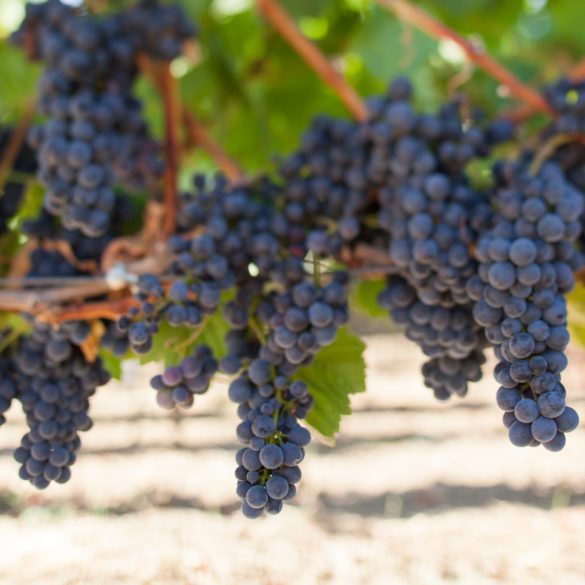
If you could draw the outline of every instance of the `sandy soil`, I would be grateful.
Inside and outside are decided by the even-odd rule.
[[[585,430],[574,432],[565,451],[554,455],[542,449],[517,449],[508,444],[493,397],[497,387],[490,377],[474,387],[467,400],[437,405],[418,377],[419,353],[413,346],[394,336],[369,337],[367,356],[369,365],[368,392],[354,399],[355,415],[346,419],[335,447],[315,442],[303,464],[304,476],[298,499],[278,517],[252,522],[240,517],[234,493],[233,463],[235,414],[225,398],[225,386],[219,384],[186,415],[171,417],[157,409],[146,381],[153,370],[128,368],[124,383],[112,383],[97,396],[92,410],[96,425],[87,435],[71,483],[38,493],[18,480],[10,453],[24,429],[21,416],[15,410],[0,435],[0,585],[72,585],[117,584],[190,585],[437,584],[540,584],[585,585]],[[576,407],[585,412],[584,354],[575,352],[566,380]]]

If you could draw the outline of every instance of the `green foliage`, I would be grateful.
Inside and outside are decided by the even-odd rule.
[[[19,118],[25,108],[33,99],[35,95],[40,69],[38,65],[29,63],[21,51],[11,46],[4,40],[0,39],[0,124],[9,123]]]
[[[365,363],[363,355],[365,345],[358,337],[351,333],[345,328],[341,328],[333,344],[321,350],[311,365],[301,369],[297,377],[308,384],[310,392],[314,399],[315,403],[307,418],[308,423],[324,436],[333,437],[335,433],[339,431],[341,416],[351,414],[349,395],[365,391]]]
[[[159,332],[153,336],[153,347],[149,352],[139,357],[140,364],[144,364],[152,362],[163,362],[165,366],[176,365],[181,359],[187,355],[199,344],[207,344],[212,350],[215,357],[219,359],[225,355],[224,337],[228,330],[228,326],[222,316],[220,310],[213,315],[205,318],[200,327],[195,330],[185,327],[174,327],[165,322],[161,322]]]
[[[371,281],[367,280],[356,282],[353,287],[350,300],[351,305],[368,316],[374,318],[379,318],[388,317],[388,313],[380,307],[377,301],[378,294],[385,288],[385,279],[380,279]]]
[[[113,379],[120,380],[122,379],[122,364],[124,360],[117,357],[110,351],[103,348],[100,349],[99,356],[101,359],[106,370],[109,372]]]
[[[19,313],[10,313],[0,312],[0,331],[6,331],[10,330],[14,333],[12,335],[16,337],[28,331],[30,328],[28,321]]]

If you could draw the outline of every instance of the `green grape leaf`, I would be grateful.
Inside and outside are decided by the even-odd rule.
[[[388,317],[388,311],[381,308],[377,302],[377,298],[380,292],[385,288],[386,284],[384,279],[369,281],[366,280],[357,282],[352,289],[351,298],[350,300],[353,306],[368,316],[373,318]]]
[[[122,362],[128,358],[122,357],[118,357],[114,355],[111,351],[102,348],[98,354],[101,359],[104,368],[106,369],[113,379],[120,380],[122,379]]]
[[[349,395],[365,391],[365,363],[363,355],[365,344],[360,339],[345,328],[341,328],[334,343],[322,349],[312,364],[300,370],[297,378],[306,382],[315,401],[314,405],[307,418],[307,422],[325,437],[332,437],[339,431],[341,416],[351,414]]]
[[[2,82],[0,86],[0,120],[3,124],[8,120],[17,120],[25,111],[37,90],[37,84],[41,68],[37,63],[29,63],[21,50],[11,45],[5,39],[0,39],[0,78]]]
[[[173,327],[165,321],[161,322],[159,330],[153,337],[153,346],[149,352],[139,357],[141,365],[152,362],[163,362],[165,366],[176,365],[181,359],[189,354],[196,346],[205,344],[211,348],[216,359],[221,359],[225,354],[224,337],[230,327],[221,315],[221,310],[216,313],[205,318],[201,325],[197,328],[185,327]]]

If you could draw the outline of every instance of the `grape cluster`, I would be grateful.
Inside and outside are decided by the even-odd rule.
[[[152,388],[157,392],[157,404],[165,409],[172,409],[177,405],[187,409],[193,405],[195,395],[204,394],[209,388],[212,379],[218,368],[218,363],[214,358],[211,349],[205,345],[198,345],[192,354],[184,358],[179,365],[167,367],[162,374],[153,377],[150,383]]]
[[[369,119],[364,123],[356,123],[319,116],[304,136],[300,150],[282,163],[280,173],[285,178],[286,216],[292,221],[328,218],[328,225],[311,225],[310,249],[319,254],[337,256],[345,246],[370,240],[381,246],[383,241],[378,238],[379,230],[372,229],[372,217],[380,217],[374,225],[392,236],[391,256],[401,264],[424,264],[428,273],[425,278],[455,280],[460,294],[464,285],[469,258],[458,231],[462,222],[467,221],[465,231],[472,229],[471,223],[480,223],[490,211],[470,188],[462,170],[472,159],[487,155],[493,145],[512,137],[512,126],[502,120],[483,126],[461,117],[459,103],[449,103],[435,115],[417,113],[412,105],[413,89],[408,79],[398,77],[390,85],[386,94],[368,99]],[[446,219],[437,226],[439,234],[432,244],[433,222],[439,214]],[[445,275],[434,276],[433,263],[444,268]],[[429,288],[434,303],[438,295],[445,295],[444,286],[436,293]],[[415,269],[411,278],[419,278]]]
[[[142,112],[142,105],[131,93],[137,70],[136,61],[139,50],[158,58],[174,58],[178,53],[181,41],[192,32],[178,7],[161,7],[155,2],[143,2],[132,10],[97,19],[55,0],[49,0],[43,4],[28,4],[24,23],[14,36],[14,42],[28,48],[31,37],[38,41],[32,56],[47,64],[41,81],[39,110],[49,120],[43,125],[32,129],[29,142],[38,152],[38,178],[46,189],[44,205],[51,214],[61,217],[66,228],[80,230],[88,237],[99,237],[110,229],[111,216],[116,204],[115,184],[119,182],[134,191],[146,188],[156,195],[164,168],[155,143],[150,136]]]
[[[314,403],[305,382],[291,379],[301,366],[310,364],[321,348],[333,342],[338,328],[348,320],[346,273],[334,273],[329,282],[319,287],[303,279],[291,285],[290,292],[264,294],[255,302],[249,303],[250,290],[240,291],[235,300],[226,306],[228,321],[233,328],[226,336],[227,354],[220,363],[220,368],[227,374],[240,374],[231,384],[228,391],[229,398],[238,404],[238,414],[242,420],[237,430],[237,437],[247,445],[238,452],[236,476],[238,480],[237,493],[242,499],[242,510],[245,516],[252,518],[260,516],[264,510],[272,515],[281,511],[282,501],[292,498],[301,475],[298,465],[304,456],[303,447],[310,442],[310,433],[298,423],[298,419],[304,419]],[[265,337],[257,335],[257,327],[268,333]]]
[[[228,393],[229,399],[238,404],[238,415],[242,421],[237,428],[238,439],[246,445],[236,453],[237,468],[235,474],[238,481],[236,493],[242,499],[242,513],[249,518],[257,518],[264,512],[277,515],[282,509],[283,501],[293,498],[296,493],[296,484],[302,479],[299,464],[304,458],[304,448],[311,440],[310,432],[298,423],[298,418],[304,418],[312,403],[306,384],[299,380],[295,381],[274,372],[270,362],[256,358],[229,386]]]
[[[576,416],[571,408],[556,424],[566,409],[565,390],[561,382],[561,374],[568,364],[565,350],[569,342],[566,295],[575,286],[574,272],[584,266],[583,254],[574,246],[582,231],[580,218],[584,208],[584,195],[568,182],[562,170],[552,161],[538,169],[531,168],[526,161],[501,164],[495,171],[497,183],[494,203],[499,208],[492,229],[483,234],[478,241],[476,255],[480,263],[478,273],[468,288],[475,302],[473,312],[476,322],[485,328],[486,337],[495,350],[499,362],[495,370],[495,377],[501,387],[498,391],[498,404],[506,413],[504,421],[509,430],[510,441],[516,445],[543,444],[551,450],[561,449],[565,441],[564,432],[571,430]]]
[[[400,276],[393,276],[388,279],[386,287],[379,296],[378,301],[381,307],[388,309],[395,323],[405,326],[405,336],[419,345],[426,356],[430,358],[422,367],[425,385],[433,389],[436,399],[445,400],[455,394],[462,397],[467,393],[468,383],[481,379],[481,366],[485,362],[484,349],[487,345],[481,327],[476,324],[468,308],[459,306],[449,307],[428,305],[419,298],[418,291]]]
[[[194,180],[195,194],[185,194],[178,218],[181,233],[170,238],[169,247],[174,256],[170,272],[176,279],[166,288],[160,278],[152,274],[140,275],[136,297],[141,305],[118,322],[118,328],[128,332],[129,343],[133,350],[143,354],[151,348],[152,335],[158,331],[162,319],[174,327],[184,326],[195,327],[201,324],[205,317],[216,312],[220,305],[222,293],[235,285],[245,286],[253,278],[250,274],[251,264],[261,271],[260,281],[265,280],[278,263],[277,255],[279,248],[271,197],[275,186],[267,180],[247,187],[230,187],[223,175],[218,175],[213,183],[208,185],[203,177],[197,175]],[[285,225],[280,227],[280,234],[286,234]],[[190,231],[195,231],[197,235],[189,237]]]
[[[310,433],[297,422],[307,416],[313,402],[305,383],[291,378],[301,366],[310,364],[320,349],[334,341],[338,328],[348,321],[348,275],[343,272],[319,274],[318,258],[310,269],[303,263],[307,252],[310,225],[301,218],[294,219],[281,207],[282,187],[265,178],[246,185],[232,186],[220,175],[211,183],[198,175],[194,180],[195,193],[184,195],[178,219],[179,233],[171,238],[169,246],[174,256],[170,271],[175,277],[169,286],[152,274],[139,277],[136,296],[141,306],[118,322],[117,330],[127,330],[130,346],[139,351],[149,347],[163,317],[172,326],[199,327],[205,317],[219,310],[222,292],[235,287],[233,298],[222,304],[223,315],[230,328],[225,338],[227,353],[217,363],[206,346],[197,346],[195,353],[151,380],[159,404],[165,408],[192,405],[194,394],[206,391],[216,369],[236,378],[229,388],[230,399],[239,404],[238,412],[242,421],[236,434],[247,446],[238,453],[238,493],[243,500],[243,513],[249,517],[280,512],[284,498],[293,498],[300,475],[298,464],[304,455],[302,447],[310,441]],[[107,342],[122,344],[113,332]]]
[[[23,437],[20,445],[14,452],[14,458],[20,465],[19,476],[39,489],[45,489],[52,480],[64,484],[71,476],[70,466],[74,463],[81,444],[79,432],[90,430],[92,422],[88,414],[90,398],[99,386],[108,382],[110,376],[103,368],[99,359],[92,363],[88,362],[79,347],[89,333],[88,325],[83,322],[69,322],[57,330],[33,320],[31,333],[20,338],[17,346],[13,364],[14,374],[2,384],[3,393],[13,394],[22,405],[29,430]]]
[[[493,213],[489,197],[473,188],[465,171],[466,165],[474,159],[489,155],[493,146],[512,137],[512,125],[502,120],[485,124],[479,119],[464,119],[460,102],[448,103],[435,114],[418,113],[412,105],[413,89],[407,78],[397,78],[390,85],[386,94],[368,99],[369,119],[364,123],[353,123],[320,116],[304,136],[300,150],[283,162],[279,171],[285,180],[286,218],[308,230],[306,245],[318,258],[330,256],[343,258],[346,251],[367,242],[375,250],[386,250],[394,275],[380,300],[383,307],[392,310],[394,318],[407,326],[407,335],[418,343],[430,358],[423,368],[426,385],[432,388],[438,398],[445,399],[454,394],[465,395],[468,381],[479,380],[485,357],[481,328],[473,321],[471,300],[466,289],[468,280],[477,273],[477,261],[469,251],[478,234],[490,227]]]

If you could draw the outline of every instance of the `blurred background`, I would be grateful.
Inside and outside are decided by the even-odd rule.
[[[253,521],[242,518],[234,491],[235,411],[226,398],[226,385],[217,384],[190,410],[174,418],[156,406],[147,381],[157,368],[128,365],[123,381],[101,388],[92,404],[93,429],[85,434],[71,482],[39,492],[18,478],[11,452],[26,427],[15,408],[0,435],[0,584],[5,585],[96,585],[119,583],[138,585],[228,585],[246,583],[262,585],[446,584],[545,584],[582,585],[585,581],[585,432],[583,427],[572,433],[562,453],[511,446],[494,399],[496,387],[488,369],[484,381],[473,386],[466,400],[439,405],[424,386],[418,371],[422,361],[419,350],[400,335],[367,335],[368,390],[352,400],[354,413],[345,419],[334,447],[313,441],[302,464],[303,478],[297,498],[279,516]],[[585,402],[583,351],[573,348],[566,378],[572,405],[583,414]]]
[[[354,414],[344,419],[335,446],[314,441],[302,466],[304,475],[298,498],[279,517],[253,522],[241,517],[234,491],[235,412],[225,396],[226,384],[218,383],[189,412],[170,415],[156,407],[148,381],[158,368],[126,363],[123,378],[100,390],[93,403],[94,428],[83,437],[83,447],[70,482],[39,493],[20,480],[10,453],[25,429],[21,414],[14,409],[0,435],[0,585],[173,584],[195,585],[245,583],[264,585],[313,584],[542,584],[585,585],[585,429],[572,433],[563,452],[515,448],[509,443],[494,399],[496,386],[489,372],[465,400],[439,405],[421,383],[419,350],[395,332],[385,317],[372,318],[357,313],[352,325],[367,340],[368,391],[352,399]],[[250,0],[183,0],[184,5],[201,31],[195,54],[172,63],[184,101],[226,150],[248,173],[270,171],[273,159],[293,151],[314,114],[347,115],[339,101],[257,13]],[[432,110],[449,94],[464,91],[473,103],[492,113],[516,105],[485,73],[471,69],[455,44],[429,39],[367,0],[282,0],[306,36],[319,45],[363,96],[382,91],[394,74],[407,74],[414,80],[419,106]],[[485,0],[446,0],[420,3],[438,18],[482,45],[525,81],[535,86],[555,80],[585,56],[582,3],[567,0],[500,2]],[[0,0],[0,125],[16,123],[35,92],[39,70],[5,41],[22,17],[24,1]],[[565,379],[572,405],[585,414],[584,351],[573,345]],[[147,81],[137,85],[155,136],[163,134],[160,99]],[[181,176],[185,185],[194,170],[210,171],[214,164],[198,149],[185,160]],[[114,0],[94,0],[92,4],[105,11],[127,3]]]

